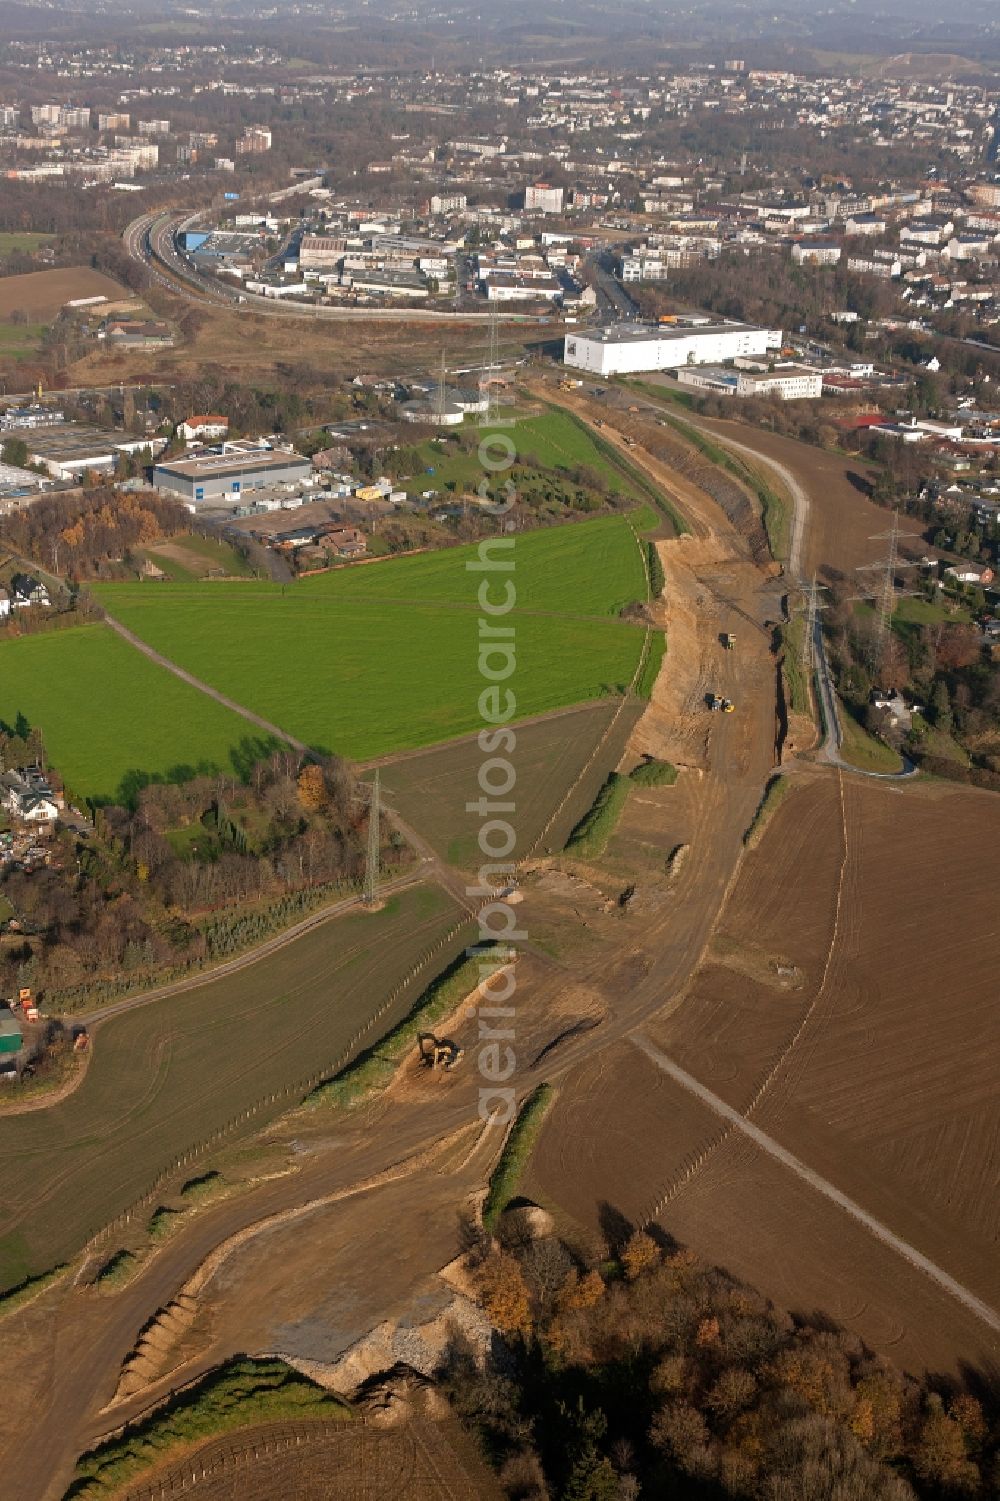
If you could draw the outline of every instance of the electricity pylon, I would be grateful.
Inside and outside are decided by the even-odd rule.
[[[872,591],[877,615],[875,653],[877,665],[880,669],[884,665],[897,598],[913,592],[897,590],[896,575],[899,568],[915,566],[909,562],[899,563],[898,546],[901,537],[918,538],[921,534],[914,532],[901,533],[899,529],[899,511],[894,509],[891,526],[887,532],[873,535],[870,540],[886,541],[888,545],[886,559],[882,562],[863,566],[858,572],[871,571],[881,573],[882,577],[878,588]]]
[[[447,397],[445,355],[442,349],[436,397],[436,407],[437,425],[443,428],[446,409]]]
[[[820,600],[820,592],[825,590],[826,586],[820,585],[815,571],[807,594],[806,609],[807,621],[802,643],[802,667],[805,674],[810,674],[814,665],[815,639],[819,614],[827,607]]]
[[[486,404],[484,416],[484,425],[489,425],[496,413],[496,391],[495,384],[499,368],[499,314],[497,302],[492,302],[489,311],[487,357],[484,373]]]
[[[370,794],[367,850],[363,897],[364,904],[370,907],[376,905],[380,865],[380,794],[379,771],[376,770]]]

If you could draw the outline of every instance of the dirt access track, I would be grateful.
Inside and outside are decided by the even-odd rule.
[[[857,854],[876,796],[888,810],[877,837],[891,858],[895,810],[915,789],[843,794],[837,772],[807,768],[772,831],[749,857],[742,842],[776,759],[775,667],[768,636],[784,583],[775,567],[753,559],[750,541],[709,496],[679,484],[652,448],[630,447],[628,456],[674,496],[693,532],[659,544],[668,586],[662,607],[670,639],[663,672],[624,757],[658,754],[682,766],[676,786],[632,794],[621,839],[591,868],[544,856],[526,873],[517,912],[532,941],[517,963],[517,1087],[521,1098],[544,1078],[558,1093],[526,1185],[572,1234],[614,1235],[623,1222],[655,1221],[712,1260],[746,1272],[791,1308],[826,1307],[877,1345],[916,1365],[948,1366],[983,1355],[993,1335],[970,1311],[771,1156],[744,1169],[753,1148],[696,1094],[659,1069],[643,1040],[735,1111],[746,1113],[815,1172],[870,1204],[870,1212],[937,1264],[949,1259],[946,1222],[931,1240],[912,1166],[930,1158],[920,1138],[944,1127],[933,1095],[903,1167],[878,1198],[841,1171],[834,1139],[805,1129],[830,1100],[850,1125],[866,1107],[856,1084],[866,1042],[868,975],[857,971],[863,891],[892,889],[886,865],[866,875]],[[457,1251],[459,1218],[495,1163],[503,1132],[480,1123],[476,1019],[468,1010],[440,1024],[466,1051],[466,1065],[444,1076],[410,1065],[394,1087],[354,1111],[300,1111],[275,1123],[261,1139],[199,1165],[220,1168],[234,1191],[180,1219],[171,1237],[152,1245],[140,1223],[126,1237],[140,1257],[132,1279],[106,1290],[90,1284],[95,1266],[80,1268],[2,1324],[5,1397],[0,1422],[5,1501],[59,1501],[77,1455],[99,1437],[228,1355],[256,1350],[332,1365],[378,1325],[386,1331],[380,1347],[412,1359],[415,1329],[440,1318],[447,1295],[436,1273]],[[124,1393],[120,1377],[145,1327],[186,1289],[195,1288],[182,1331],[165,1346],[145,1388]],[[808,1081],[796,1095],[786,1087],[800,1061],[827,1056],[823,1025],[835,1026],[846,995],[853,1028],[814,1106]],[[888,1120],[909,1084],[894,1059],[879,1106]],[[912,969],[923,962],[923,921],[903,928]],[[951,1261],[955,1277],[989,1296],[976,1265]],[[734,714],[711,714],[701,701],[710,690],[734,699]],[[687,852],[668,876],[661,852]],[[627,879],[636,889],[630,905],[614,899]],[[735,630],[738,650],[726,653],[719,636]],[[990,1104],[989,1082],[977,1074],[974,1089]],[[589,402],[562,402],[590,421]],[[921,864],[909,845],[905,857],[916,880]]]

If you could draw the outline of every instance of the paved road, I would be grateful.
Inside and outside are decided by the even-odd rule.
[[[245,292],[234,292],[199,274],[178,255],[172,238],[177,227],[191,218],[180,220],[176,217],[145,215],[128,225],[122,235],[124,246],[130,257],[143,265],[156,282],[167,290],[201,304],[210,303],[238,310],[250,309],[265,316],[333,321],[441,322],[455,324],[488,322],[493,314],[485,311],[450,311],[404,307],[338,306],[292,303]],[[505,311],[498,315],[501,323],[544,326],[554,321],[551,314],[543,316]]]

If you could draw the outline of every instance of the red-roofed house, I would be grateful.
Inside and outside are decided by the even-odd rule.
[[[217,414],[191,416],[178,425],[177,432],[187,443],[210,441],[227,438],[229,423],[227,417]]]

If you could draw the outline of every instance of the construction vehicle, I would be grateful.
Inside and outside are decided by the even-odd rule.
[[[421,1061],[425,1066],[435,1070],[442,1068],[449,1070],[456,1066],[464,1056],[464,1050],[450,1039],[440,1039],[429,1033],[419,1035],[418,1046]]]
[[[632,437],[625,437],[624,441],[627,448],[635,448],[637,445],[637,440]]]
[[[714,712],[732,713],[736,705],[729,699],[716,694],[711,694],[708,696],[709,708]]]
[[[734,650],[736,643],[736,635],[730,631],[722,634],[722,642],[726,650]]]

